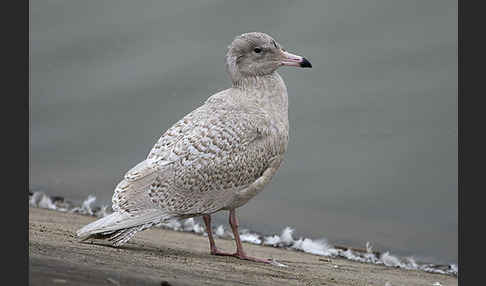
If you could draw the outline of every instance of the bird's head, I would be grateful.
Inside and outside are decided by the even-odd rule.
[[[233,82],[238,81],[245,77],[260,76],[271,74],[278,68],[284,65],[302,67],[312,67],[309,61],[303,57],[298,55],[292,54],[283,49],[281,45],[268,35],[260,32],[252,32],[237,36],[229,46],[226,58],[227,69]]]

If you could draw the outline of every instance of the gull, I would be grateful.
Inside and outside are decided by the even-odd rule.
[[[137,233],[167,220],[203,216],[212,255],[233,256],[240,259],[268,263],[273,261],[248,256],[243,249],[238,229],[236,210],[262,191],[279,169],[287,149],[289,137],[288,104],[287,88],[282,78],[276,71],[280,66],[313,67],[306,58],[288,52],[269,35],[259,32],[251,32],[236,36],[228,47],[226,58],[226,67],[233,86],[209,97],[204,104],[186,115],[163,134],[150,151],[147,158],[128,171],[116,187],[112,199],[112,213],[79,229],[76,234],[83,240],[91,238],[107,239],[116,247],[123,245]],[[236,253],[225,253],[216,247],[211,228],[211,215],[222,210],[229,210],[229,221],[236,244]]]

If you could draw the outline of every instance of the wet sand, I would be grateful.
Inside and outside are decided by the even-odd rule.
[[[388,285],[435,285],[458,285],[457,277],[414,270],[407,270],[378,265],[355,262],[340,258],[328,258],[296,251],[244,243],[245,250],[252,256],[264,258],[273,258],[289,267],[280,267],[239,260],[232,257],[218,257],[209,254],[207,238],[200,235],[157,228],[149,229],[138,234],[121,248],[114,248],[103,242],[79,242],[75,235],[75,230],[96,219],[92,217],[37,208],[29,208],[29,257],[30,285],[224,285]],[[234,251],[234,240],[216,239],[217,246],[224,251]]]

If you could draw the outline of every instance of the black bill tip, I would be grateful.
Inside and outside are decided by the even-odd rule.
[[[312,66],[310,62],[305,58],[304,59],[303,57],[302,62],[300,62],[300,67],[305,68],[311,68]]]

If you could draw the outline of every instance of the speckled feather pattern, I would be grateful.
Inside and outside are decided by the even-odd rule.
[[[136,212],[143,209],[159,208],[174,215],[186,217],[213,213],[219,210],[241,206],[263,189],[262,180],[266,184],[275,173],[287,148],[288,138],[287,92],[281,77],[276,73],[269,76],[249,79],[245,86],[229,89],[213,95],[203,105],[187,115],[176,123],[162,135],[150,152],[147,159],[129,171],[117,187],[113,199],[113,209],[117,211]]]

